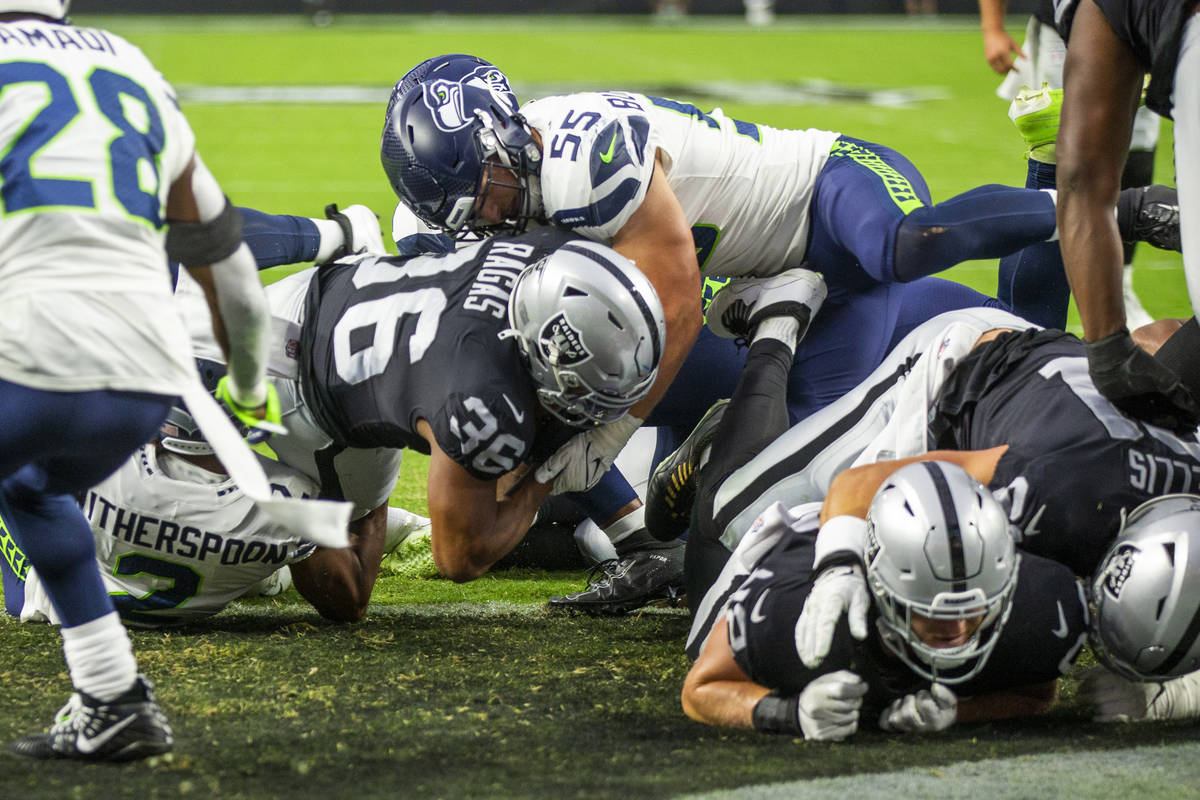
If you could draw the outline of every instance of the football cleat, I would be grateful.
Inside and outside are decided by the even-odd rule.
[[[659,601],[666,601],[674,605],[681,601],[683,593],[684,559],[684,544],[680,543],[660,549],[634,551],[618,559],[608,560],[597,565],[589,576],[589,587],[583,591],[560,597],[553,597],[547,602],[550,609],[578,611],[598,616],[622,615]]]
[[[695,501],[698,475],[706,450],[712,443],[729,402],[725,399],[717,402],[708,410],[681,445],[657,465],[647,485],[645,507],[645,525],[651,536],[662,541],[677,539],[689,526],[692,507]]]
[[[391,571],[405,578],[414,579],[434,579],[442,577],[433,558],[431,547],[431,527],[427,526],[408,535],[393,552],[390,559]]]
[[[155,700],[150,681],[139,674],[132,687],[114,700],[103,702],[82,692],[75,692],[57,715],[49,731],[20,738],[9,746],[16,755],[37,759],[69,759],[120,762],[134,760],[167,752],[172,749],[174,741],[171,727]]]
[[[1008,113],[1010,118],[1025,141],[1027,157],[1046,163],[1055,163],[1055,144],[1060,121],[1063,93],[1061,89],[1051,89],[1044,83],[1038,91],[1024,87],[1013,100]]]
[[[770,277],[737,279],[730,282],[716,293],[706,312],[706,324],[718,337],[750,340],[758,324],[769,317],[792,316],[801,323],[797,341],[803,338],[811,319],[824,301],[827,291],[825,283],[820,274],[803,268],[795,268]]]
[[[1159,185],[1123,189],[1119,196],[1117,207],[1117,220],[1121,238],[1124,243],[1146,242],[1157,248],[1179,252],[1181,248],[1180,222],[1178,196],[1176,188]]]

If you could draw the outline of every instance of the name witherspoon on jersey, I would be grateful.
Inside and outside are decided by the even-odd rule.
[[[217,558],[221,564],[230,565],[260,562],[268,564],[282,565],[288,562],[289,548],[295,548],[295,543],[266,543],[259,541],[247,541],[194,527],[139,514],[129,509],[118,506],[93,491],[89,491],[83,508],[94,530],[101,529],[114,537],[138,546],[155,550],[159,554],[205,561]]]

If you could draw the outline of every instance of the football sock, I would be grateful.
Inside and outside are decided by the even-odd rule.
[[[128,634],[114,611],[86,623],[61,629],[65,659],[75,688],[102,701],[111,701],[130,688],[136,679],[137,667]]]
[[[787,316],[770,317],[759,323],[754,333],[753,342],[771,339],[781,342],[793,354],[797,342],[797,338],[800,331],[799,322],[795,317]]]

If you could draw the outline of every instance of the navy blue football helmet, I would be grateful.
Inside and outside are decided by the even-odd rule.
[[[470,56],[446,56],[424,62],[406,74],[393,91],[381,140],[381,162],[395,192],[424,222],[457,235],[521,231],[540,213],[536,187],[540,150],[525,119],[518,113],[516,100],[502,74],[494,66]],[[477,197],[485,182],[489,186],[506,186],[518,192],[518,211],[510,218],[493,224],[476,220]]]

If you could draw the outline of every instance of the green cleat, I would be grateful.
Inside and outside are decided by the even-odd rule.
[[[1041,89],[1035,90],[1024,87],[1010,105],[1009,116],[1024,139],[1027,147],[1026,157],[1045,163],[1055,164],[1055,144],[1060,121],[1063,93],[1061,89],[1052,89],[1044,82]]]

